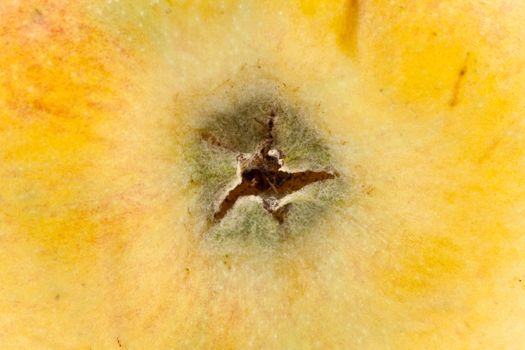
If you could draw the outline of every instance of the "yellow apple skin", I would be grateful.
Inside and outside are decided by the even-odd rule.
[[[0,349],[523,349],[525,342],[525,101],[525,3],[518,0],[470,0],[234,1],[122,0],[118,1],[4,0],[0,4]],[[262,80],[283,84],[312,112],[312,119],[331,146],[341,172],[350,178],[350,197],[343,214],[302,237],[268,250],[252,247],[221,254],[204,243],[187,208],[194,196],[182,155],[193,132],[192,123],[207,111],[232,103],[230,96]]]

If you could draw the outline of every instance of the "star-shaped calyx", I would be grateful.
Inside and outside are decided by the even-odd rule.
[[[261,197],[264,209],[270,213],[277,222],[284,223],[289,204],[282,204],[282,199],[288,195],[301,189],[313,183],[335,178],[337,174],[330,172],[309,170],[294,172],[283,169],[284,161],[284,154],[275,146],[274,128],[276,120],[276,114],[272,111],[265,121],[260,121],[266,129],[266,136],[257,146],[254,152],[249,154],[239,153],[237,158],[241,181],[233,189],[228,192],[214,213],[213,218],[217,223],[224,218],[230,209],[234,206],[238,199],[244,196],[256,196]],[[222,146],[218,141],[209,136],[203,135],[205,140],[215,146]]]

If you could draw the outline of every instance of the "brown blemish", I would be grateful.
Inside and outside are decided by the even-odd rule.
[[[468,62],[469,54],[467,53],[466,57],[462,66],[459,72],[452,90],[452,96],[449,103],[450,107],[454,107],[458,104],[459,100],[459,96],[462,84],[468,68]]]
[[[200,136],[202,140],[213,146],[221,148],[225,150],[232,151],[233,151],[232,147],[229,146],[220,141],[216,136],[206,131],[202,131]]]
[[[283,224],[289,209],[289,204],[285,204],[285,205],[280,207],[277,209],[273,209],[266,203],[268,202],[263,202],[264,204],[265,209],[271,213],[273,217],[279,224]]]
[[[276,117],[275,112],[270,112],[268,119],[265,123],[267,128],[266,138],[259,144],[256,151],[247,157],[239,154],[238,160],[241,173],[241,182],[226,195],[213,217],[216,222],[220,221],[234,205],[239,198],[252,195],[260,197],[263,201],[263,206],[274,218],[278,223],[283,223],[288,209],[288,205],[279,206],[280,199],[293,192],[297,191],[310,184],[334,178],[335,174],[325,171],[313,171],[309,170],[297,172],[289,172],[282,169],[283,153],[279,150],[274,148],[274,138],[273,131]],[[220,147],[220,142],[216,142],[214,138],[203,137],[204,140]]]
[[[118,347],[122,347],[122,345],[118,337],[116,338],[118,346]]]

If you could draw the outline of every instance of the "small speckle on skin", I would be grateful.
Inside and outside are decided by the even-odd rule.
[[[231,258],[229,254],[225,254],[223,257],[223,264],[229,269],[231,269]]]
[[[183,275],[182,277],[184,281],[187,281],[189,279],[191,271],[190,268],[186,267],[184,269]]]

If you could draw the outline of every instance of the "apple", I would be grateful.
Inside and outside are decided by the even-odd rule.
[[[525,98],[525,3],[517,0],[326,0],[262,1],[117,0],[5,0],[0,3],[0,349],[523,349],[525,340]]]

